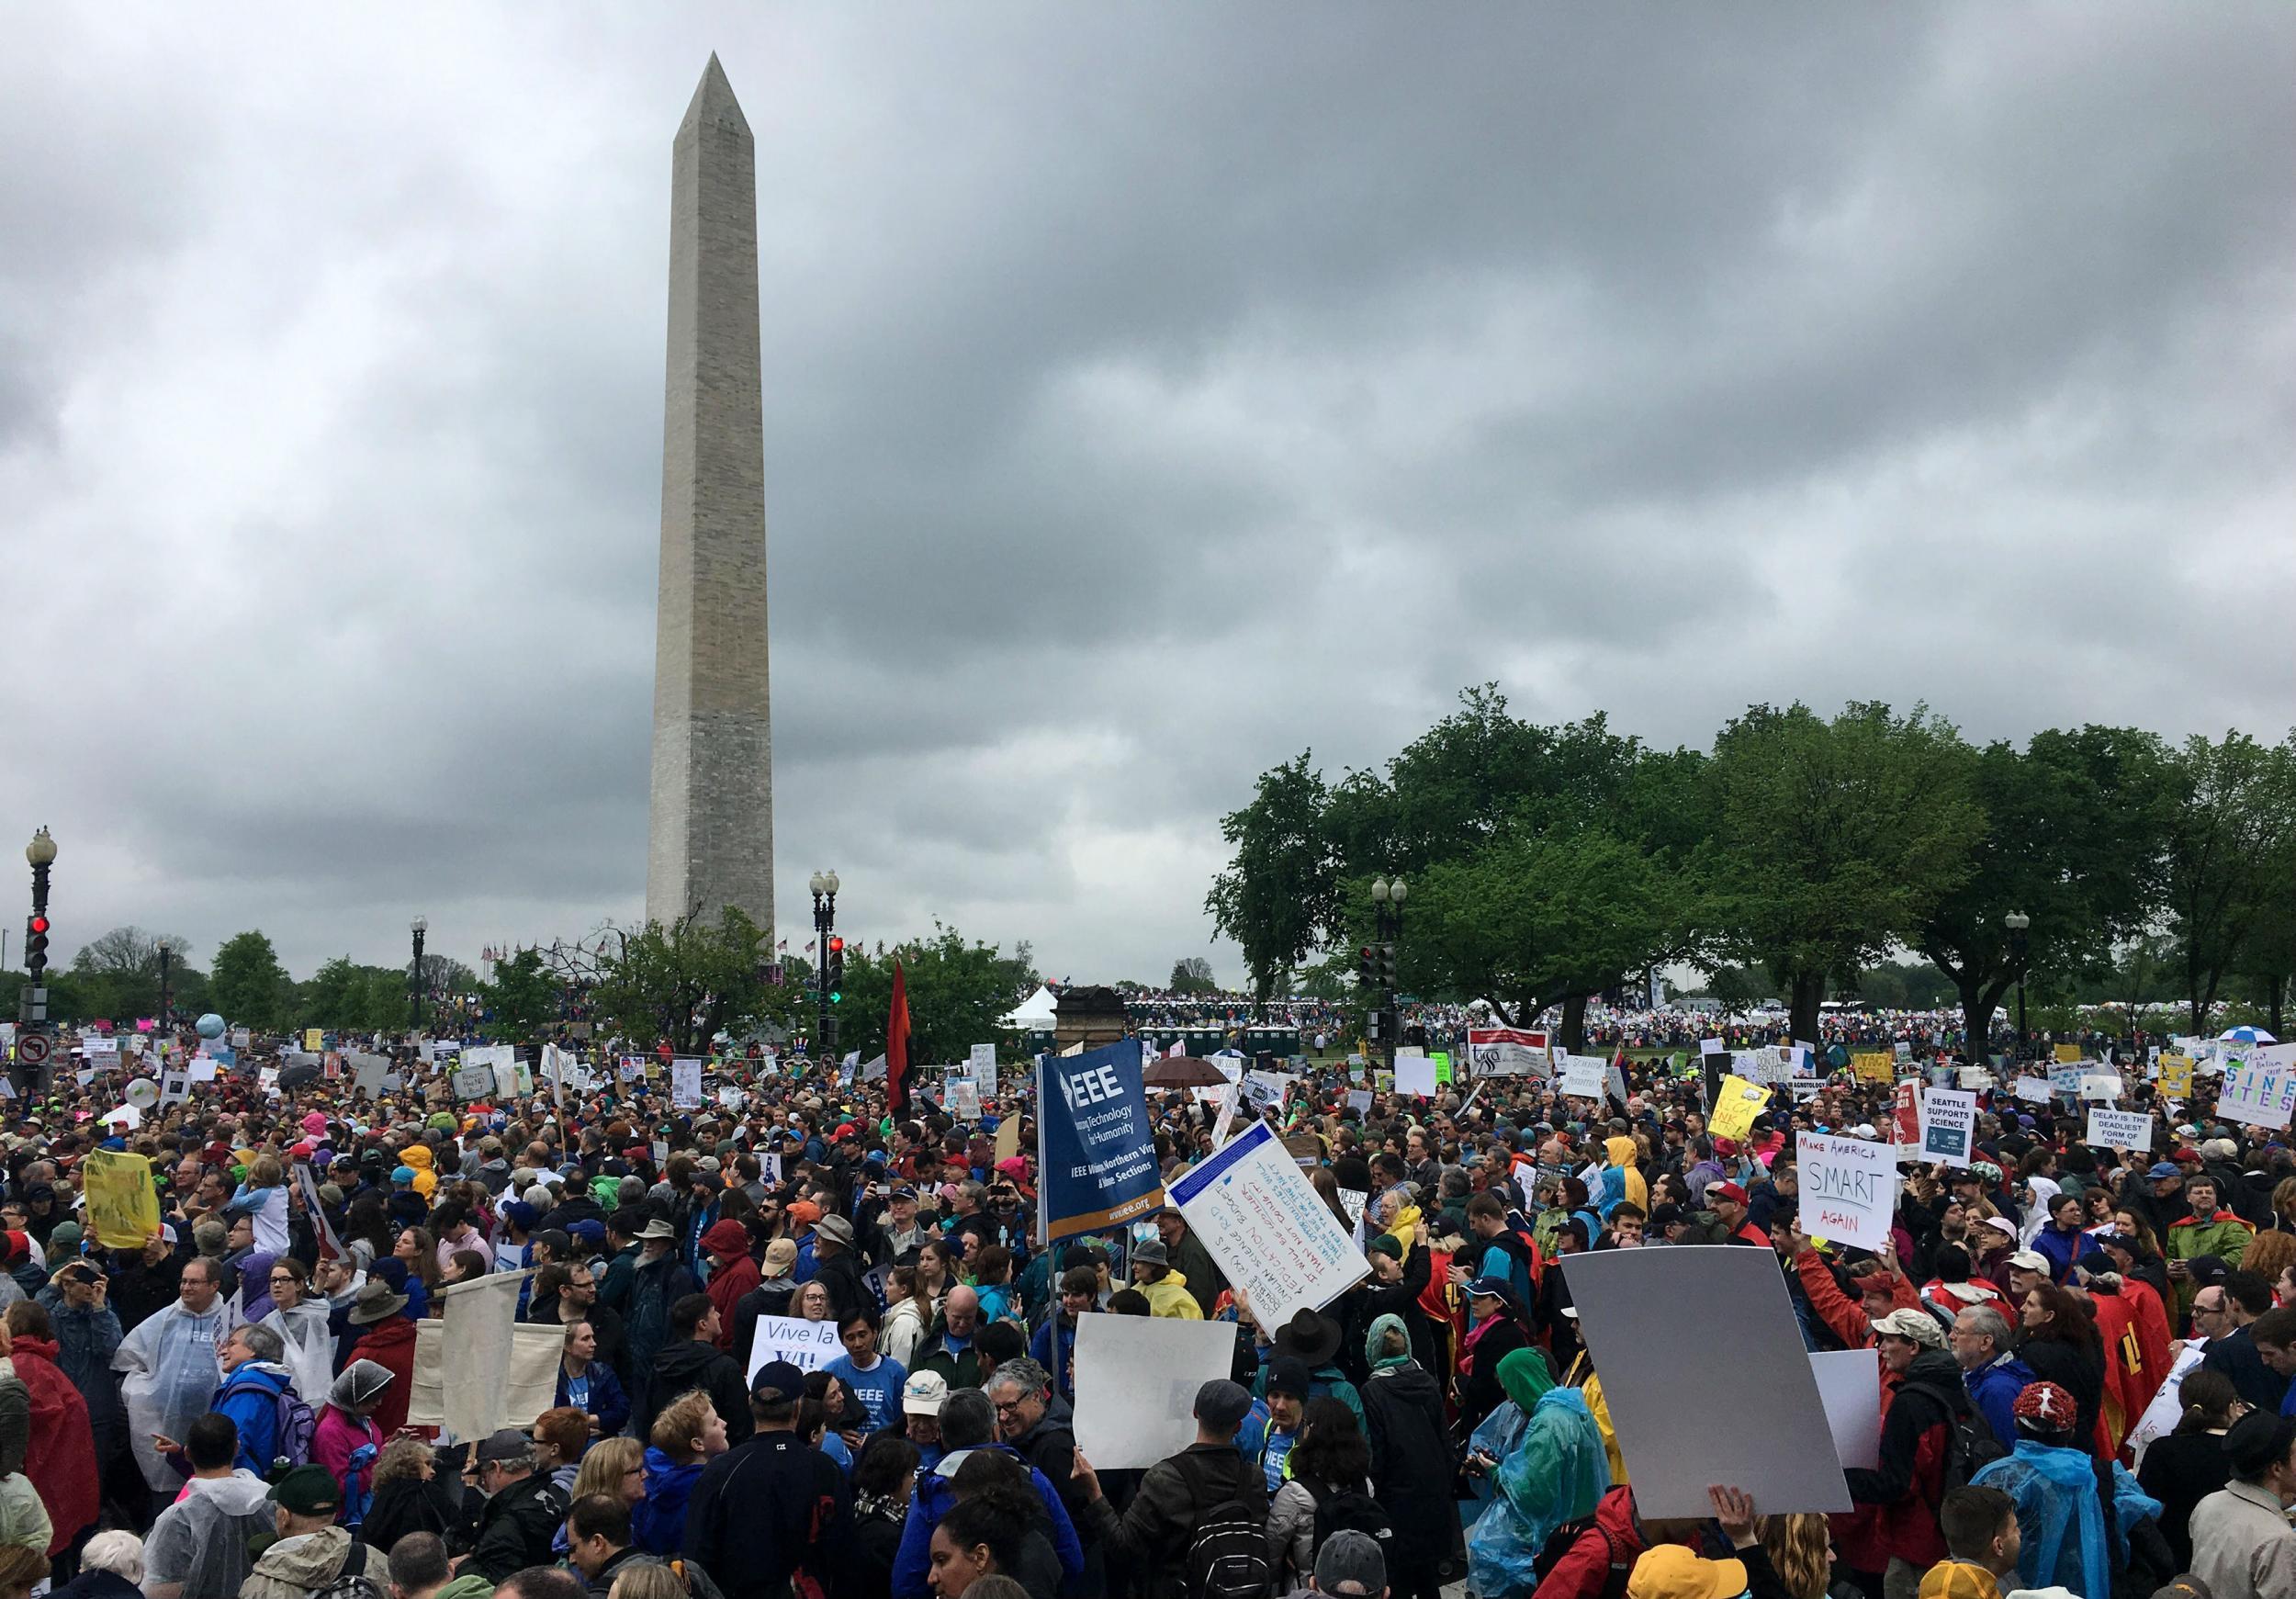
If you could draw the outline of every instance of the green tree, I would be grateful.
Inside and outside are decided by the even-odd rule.
[[[1936,899],[1908,941],[1952,980],[1973,1056],[1984,1054],[1997,1009],[2022,975],[2044,972],[2067,981],[2099,975],[2110,969],[2115,948],[2157,916],[2174,797],[2167,749],[2155,736],[2139,729],[2091,726],[2035,735],[2023,751],[1999,741],[1975,754],[1969,792],[1983,816],[1964,877]],[[2014,911],[2031,918],[2022,962],[2004,919]]]
[[[1323,815],[1332,797],[1320,773],[1310,769],[1311,752],[1307,752],[1261,775],[1252,804],[1221,818],[1221,834],[1233,850],[1230,866],[1216,877],[1205,905],[1219,929],[1241,945],[1256,998],[1266,999],[1279,970],[1296,965],[1328,940],[1336,914],[1337,869]]]
[[[508,960],[498,963],[492,982],[481,982],[477,988],[486,1019],[482,1027],[488,1037],[499,1042],[527,1042],[539,1041],[559,1018],[560,986],[555,974],[546,968],[541,952],[531,948],[519,951]]]
[[[2286,875],[2276,878],[2296,847],[2296,732],[2277,747],[2262,745],[2246,734],[2230,731],[2217,743],[2197,736],[2189,739],[2174,763],[2179,796],[2169,828],[2166,897],[2181,952],[2189,1026],[2204,1033],[2224,981],[2251,951],[2251,933],[2265,925],[2268,907],[2289,894]]]
[[[666,1038],[681,1054],[703,1054],[718,1032],[743,1030],[768,1014],[773,1002],[762,976],[768,952],[762,934],[744,913],[728,906],[714,927],[689,916],[668,924],[651,922],[602,956],[600,978],[591,996],[592,1009],[630,1042],[647,1049]]]
[[[840,1053],[858,1051],[864,1061],[884,1052],[895,962],[901,963],[911,1026],[910,1061],[917,1065],[961,1061],[975,1042],[1012,1043],[1018,1037],[1001,1019],[1033,991],[1039,982],[1029,944],[1022,942],[1007,956],[996,945],[965,940],[957,930],[935,921],[932,934],[866,952],[848,944],[844,999],[838,1008]]]
[[[177,1011],[183,1011],[183,978],[187,967],[188,942],[176,935],[152,933],[133,925],[114,928],[75,951],[70,970],[73,979],[67,985],[74,1020],[111,1019],[123,1022],[160,1014],[160,947],[163,941],[169,950],[168,976],[171,1003]],[[51,974],[51,1015],[62,1019],[54,980],[62,974]]]
[[[286,1026],[293,988],[287,974],[278,960],[270,940],[258,929],[236,934],[217,949],[211,980],[215,1004],[227,1021],[264,1030],[278,1030]]]
[[[1829,723],[1798,703],[1785,709],[1756,704],[1718,734],[1710,772],[1718,837],[1715,885],[1727,953],[1763,963],[1786,991],[1794,1037],[1813,1040],[1829,978],[1849,978],[1911,933],[1968,873],[1968,856],[1982,828],[1982,814],[1971,794],[1971,752],[1952,727],[1919,706],[1903,718],[1878,704],[1852,704]]]
[[[1210,993],[1217,992],[1217,984],[1209,960],[1202,955],[1184,957],[1175,962],[1167,986],[1169,991],[1179,994]]]

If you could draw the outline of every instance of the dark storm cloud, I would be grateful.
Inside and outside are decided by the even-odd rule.
[[[579,931],[641,903],[670,135],[710,49],[719,51],[757,135],[782,921],[800,921],[805,873],[834,863],[858,937],[920,931],[936,915],[982,937],[1033,940],[1051,975],[1154,976],[1199,948],[1218,820],[1266,766],[1310,745],[1330,770],[1382,760],[1475,681],[1500,680],[1523,711],[1697,743],[1751,699],[1924,698],[1985,738],[2086,718],[2278,733],[2296,695],[2296,657],[2212,645],[2211,623],[2296,600],[2291,171],[2296,22],[2276,7],[1506,8],[1425,17],[1373,7],[687,9],[671,12],[14,13],[0,28],[0,489],[13,571],[37,557],[42,603],[11,614],[49,680],[1,713],[0,816],[56,827],[66,942],[129,919],[214,941],[260,923],[301,971],[328,952],[391,959],[418,911],[443,949]]]

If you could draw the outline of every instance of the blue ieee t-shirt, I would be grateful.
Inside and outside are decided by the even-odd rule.
[[[880,1430],[895,1424],[901,1418],[900,1399],[908,1373],[899,1362],[881,1354],[873,1367],[865,1371],[859,1368],[849,1353],[829,1363],[825,1369],[850,1388],[859,1398],[869,1421],[869,1431]]]

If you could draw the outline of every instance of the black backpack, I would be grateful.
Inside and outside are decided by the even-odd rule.
[[[1384,1552],[1391,1548],[1392,1528],[1389,1514],[1375,1499],[1359,1488],[1322,1490],[1307,1479],[1295,1479],[1314,1502],[1315,1511],[1311,1536],[1313,1548],[1318,1552],[1334,1533],[1344,1530],[1360,1531],[1376,1539]]]
[[[1211,1488],[1185,1455],[1176,1467],[1187,1482],[1196,1508],[1195,1526],[1183,1563],[1188,1599],[1274,1599],[1274,1572],[1266,1549],[1265,1507],[1234,1496],[1216,1503],[1206,1503]]]
[[[1940,1497],[1967,1484],[1982,1467],[2009,1456],[2010,1450],[1996,1437],[1988,1423],[1964,1390],[1948,1394],[1942,1388],[1927,1383],[1912,1383],[1904,1391],[1922,1394],[1943,1407],[1947,1436]]]
[[[1548,1537],[1533,1560],[1534,1581],[1541,1585],[1582,1537],[1592,1533],[1603,1538],[1605,1551],[1605,1573],[1599,1599],[1623,1599],[1637,1558],[1631,1554],[1623,1559],[1614,1535],[1601,1525],[1596,1514],[1560,1524]]]

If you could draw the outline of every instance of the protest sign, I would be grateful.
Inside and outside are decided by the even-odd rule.
[[[1977,1097],[1966,1091],[1931,1087],[1921,1095],[1921,1153],[1924,1159],[1941,1161],[1953,1166],[1970,1167]]]
[[[966,1075],[949,1079],[947,1089],[949,1113],[961,1120],[978,1120],[983,1113],[979,1084]]]
[[[1964,1090],[1979,1092],[1995,1087],[1995,1079],[1990,1070],[1984,1065],[1963,1065],[1958,1068],[1957,1086]]]
[[[1133,1037],[1079,1055],[1041,1058],[1037,1099],[1040,1233],[1047,1244],[1075,1233],[1117,1226],[1160,1206],[1164,1198],[1144,1091],[1140,1041]]]
[[[2163,1054],[2158,1062],[2158,1087],[2163,1095],[2182,1098],[2190,1098],[2192,1087],[2193,1063],[2189,1056]]]
[[[495,1071],[491,1064],[459,1066],[452,1075],[451,1081],[454,1093],[458,1099],[471,1101],[485,1098],[495,1091]]]
[[[1088,1315],[1078,1317],[1074,1348],[1075,1403],[1073,1426],[1076,1446],[1097,1469],[1142,1469],[1187,1448],[1197,1437],[1192,1407],[1203,1383],[1230,1376],[1235,1351],[1234,1329],[1223,1323],[1164,1318]]]
[[[1590,1055],[1570,1054],[1565,1056],[1557,1075],[1557,1090],[1566,1096],[1599,1098],[1603,1095],[1605,1077],[1604,1057]]]
[[[994,1159],[998,1164],[1018,1154],[1021,1127],[1021,1118],[1017,1114],[1007,1112],[1002,1117],[996,1131],[994,1144]]]
[[[1708,1484],[1732,1482],[1770,1515],[1842,1512],[1851,1508],[1819,1391],[1775,1256],[1768,1250],[1736,1248],[1612,1249],[1559,1257],[1583,1339],[1597,1371],[1633,1488],[1637,1513],[1646,1518],[1709,1516]],[[1730,1329],[1727,1380],[1717,1380],[1714,1328]],[[1659,1306],[1696,1306],[1695,1315],[1652,1313]],[[1757,1451],[1745,1448],[1749,1436],[1764,1440]]]
[[[1468,1035],[1469,1066],[1476,1076],[1535,1075],[1543,1077],[1549,1075],[1548,1038],[1545,1030],[1504,1028],[1469,1029]]]
[[[1252,1070],[1244,1073],[1241,1084],[1244,1098],[1256,1109],[1279,1108],[1284,1104],[1292,1087],[1299,1079],[1291,1075]]]
[[[670,1069],[672,1109],[699,1108],[703,1103],[703,1063],[699,1058],[677,1057],[672,1060]]]
[[[2083,1059],[2083,1051],[2078,1044],[2059,1043],[2054,1046],[2053,1056],[2054,1062],[2061,1064],[2079,1064]]]
[[[2259,1127],[2284,1129],[2290,1125],[2291,1109],[2296,1109],[2296,1044],[2252,1049],[2244,1064],[2227,1069],[2223,1076],[2217,1108],[2219,1116]]]
[[[2047,1103],[2052,1096],[2051,1085],[2046,1077],[2023,1076],[2017,1079],[2016,1091],[2017,1098],[2023,1102]]]
[[[1359,1117],[1367,1116],[1372,1107],[1373,1092],[1368,1089],[1349,1089],[1345,1095],[1345,1105]]]
[[[997,1071],[996,1047],[993,1042],[970,1045],[968,1059],[969,1074],[975,1081],[992,1085],[996,1082]]]
[[[1800,1186],[1800,1220],[1804,1232],[1813,1236],[1877,1251],[1888,1244],[1897,1187],[1895,1145],[1844,1136],[1829,1136],[1805,1132],[1796,1137],[1796,1169]]]
[[[2153,1119],[2151,1114],[2096,1109],[2089,1111],[2085,1142],[2092,1146],[2110,1150],[2126,1148],[2134,1151],[2150,1151],[2153,1145]]]
[[[814,1322],[796,1317],[760,1315],[755,1322],[756,1330],[748,1375],[751,1381],[763,1366],[776,1359],[785,1359],[807,1371],[821,1369],[846,1353],[838,1337],[835,1319]]]
[[[356,1057],[353,1075],[355,1092],[372,1098],[378,1098],[385,1092],[384,1080],[389,1064],[384,1057],[369,1054]]]
[[[1785,1074],[1779,1052],[1774,1046],[1763,1046],[1753,1050],[1733,1052],[1731,1071],[1749,1083],[1767,1085],[1780,1081]]]
[[[322,1029],[311,1028],[303,1030],[304,1049],[307,1053],[318,1053],[324,1050],[324,1034]]]
[[[1862,1080],[1882,1083],[1891,1082],[1895,1074],[1895,1058],[1885,1051],[1852,1053],[1851,1063],[1854,1073]]]
[[[1279,1326],[1301,1307],[1319,1310],[1369,1273],[1368,1263],[1272,1131],[1258,1122],[1174,1181],[1171,1197],[1187,1223],[1232,1283],[1247,1290],[1252,1309],[1264,1326]]]
[[[2083,1100],[2117,1099],[2122,1091],[2122,1085],[2118,1075],[2089,1074],[2082,1076],[2078,1097]]]
[[[489,1274],[432,1289],[432,1301],[440,1313],[418,1323],[407,1424],[442,1427],[459,1438],[483,1438],[503,1426],[524,1426],[553,1403],[564,1345],[563,1328],[516,1322],[518,1294],[531,1270]]]
[[[93,1062],[101,1060],[109,1064],[116,1064],[120,1050],[120,1041],[116,1037],[86,1036],[82,1039],[81,1047],[84,1054]]]
[[[185,1072],[189,1082],[197,1084],[215,1081],[219,1064],[210,1057],[195,1056],[185,1063]]]
[[[1424,1055],[1399,1055],[1395,1062],[1394,1091],[1399,1094],[1432,1098],[1437,1091],[1435,1063]]]
[[[2049,1071],[2049,1079],[2053,1095],[2068,1098],[2078,1098],[2083,1073],[2079,1063],[2052,1063]]]
[[[1881,1424],[1881,1388],[1877,1374],[1878,1352],[1871,1348],[1809,1353],[1808,1359],[1821,1399],[1839,1462],[1843,1469],[1878,1470]]]
[[[1725,1076],[1716,1094],[1714,1108],[1708,1120],[1710,1132],[1714,1136],[1737,1140],[1744,1140],[1750,1131],[1754,1118],[1761,1113],[1771,1097],[1770,1088],[1751,1084],[1733,1074]]]
[[[82,1171],[88,1222],[98,1244],[107,1248],[141,1249],[161,1226],[160,1209],[149,1159],[135,1154],[96,1150],[84,1158]]]

